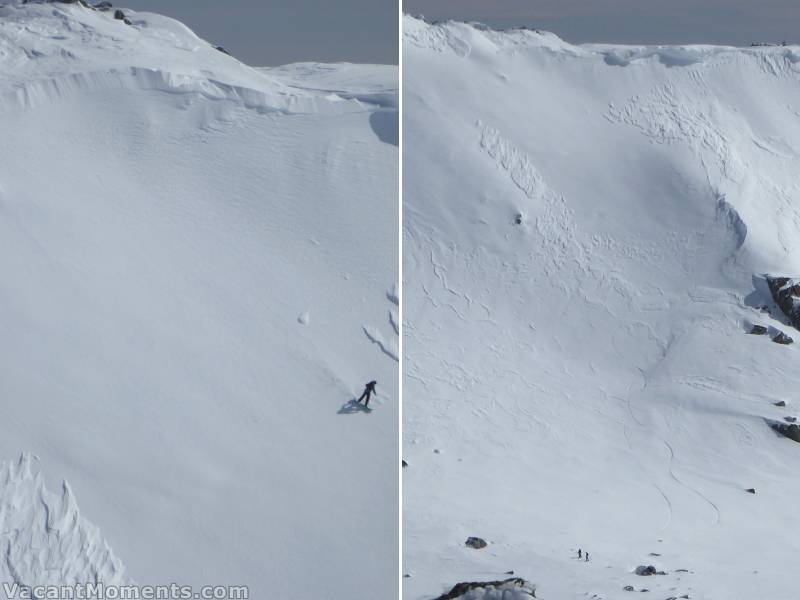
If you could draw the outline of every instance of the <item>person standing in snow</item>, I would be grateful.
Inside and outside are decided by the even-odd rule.
[[[582,549],[579,548],[578,551],[578,557],[579,559],[582,558]]]
[[[585,553],[585,561],[588,562],[589,560],[589,555],[588,551],[586,552]]]
[[[375,391],[376,381],[371,381],[366,384],[364,391],[357,401],[360,403],[365,398],[365,408],[367,407],[372,394],[376,393]]]

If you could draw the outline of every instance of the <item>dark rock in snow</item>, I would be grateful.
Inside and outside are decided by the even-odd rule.
[[[520,213],[519,213],[515,216],[514,220],[514,224],[519,225],[521,225],[523,222],[523,215]]]
[[[117,20],[125,20],[126,17],[124,12],[122,10],[118,9],[114,11],[114,18]]]
[[[225,54],[230,56],[231,54],[221,46],[215,46],[215,49]]]
[[[457,584],[448,592],[436,598],[435,600],[454,600],[462,596],[471,590],[476,589],[498,588],[505,589],[510,589],[517,588],[530,594],[535,597],[536,586],[528,582],[521,578],[511,578],[501,581],[473,582],[465,582]]]
[[[749,488],[745,490],[745,491],[749,493],[754,494],[756,493],[756,490],[753,488]]]
[[[79,4],[83,6],[89,8],[93,8],[84,0],[39,0],[39,3],[52,3],[75,4]],[[27,4],[29,0],[22,0],[21,4]]]
[[[775,430],[775,431],[796,442],[800,443],[800,426],[793,424],[775,423],[770,426]]]
[[[113,6],[112,2],[104,1],[92,6],[97,10],[102,11],[104,12],[110,10]]]
[[[774,402],[774,406],[781,407],[785,407],[786,405],[785,401],[779,401],[775,403]]]
[[[477,537],[469,537],[464,544],[467,546],[476,549],[482,549],[488,545],[486,541],[481,538]]]
[[[133,24],[132,23],[129,19],[125,18],[126,19],[123,19],[124,24],[129,25],[129,26]]]
[[[404,470],[408,465],[409,464],[405,461],[402,462]]]
[[[631,592],[635,591],[635,588],[633,587],[634,586],[628,585],[623,588],[623,591],[627,591]]]
[[[666,572],[662,571],[658,571],[653,565],[641,565],[636,568],[635,572],[637,575],[644,576],[662,575],[666,575]]]
[[[794,423],[797,421],[797,417],[787,416],[783,418],[785,419],[784,420],[789,423]]]
[[[749,333],[753,335],[766,335],[768,330],[765,326],[759,325],[754,325]]]
[[[773,299],[795,328],[800,329],[800,280],[796,280],[785,277],[778,277],[766,276],[766,280]]]
[[[773,342],[784,345],[788,345],[793,343],[793,339],[782,332],[779,332],[772,340]]]

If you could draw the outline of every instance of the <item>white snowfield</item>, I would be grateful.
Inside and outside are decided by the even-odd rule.
[[[169,18],[125,10],[131,25],[77,4],[4,2],[0,14],[0,457],[12,461],[27,451],[40,457],[33,478],[25,465],[0,467],[0,576],[27,585],[85,582],[249,586],[251,598],[364,599],[390,597],[397,588],[398,456],[397,360],[385,348],[397,354],[397,68],[365,65],[301,65],[259,70],[242,65]],[[369,415],[350,402],[372,378],[379,382]]]
[[[500,580],[508,570],[538,585],[536,596],[544,599],[630,598],[626,585],[650,598],[796,599],[792,578],[799,551],[800,445],[775,433],[768,424],[800,415],[798,349],[769,341],[778,331],[799,338],[772,303],[761,274],[800,276],[800,50],[796,47],[745,48],[572,46],[551,34],[528,31],[497,32],[462,23],[429,24],[407,16],[404,21],[404,336],[404,574],[404,598],[431,599],[459,582]],[[478,551],[463,544],[469,535],[485,538],[489,546]],[[650,565],[666,575],[636,576],[636,567]],[[770,336],[746,334],[754,323],[768,327]],[[589,552],[591,560],[578,559],[578,549]]]

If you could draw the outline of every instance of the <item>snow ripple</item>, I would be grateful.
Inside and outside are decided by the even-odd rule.
[[[77,95],[107,90],[161,91],[176,94],[189,94],[215,101],[225,100],[239,103],[248,108],[264,112],[332,114],[342,114],[348,112],[362,112],[366,109],[360,101],[343,99],[334,102],[329,99],[291,94],[279,91],[264,91],[227,84],[213,79],[153,69],[131,67],[127,69],[115,69],[71,74],[61,77],[28,82],[11,91],[0,94],[0,111],[15,108],[29,109]]]

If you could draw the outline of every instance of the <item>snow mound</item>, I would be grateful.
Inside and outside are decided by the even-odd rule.
[[[95,527],[81,515],[69,485],[64,480],[60,494],[51,493],[46,487],[41,473],[32,474],[31,466],[35,458],[29,454],[23,454],[18,461],[0,461],[0,549],[4,557],[0,564],[0,580],[30,588],[39,585],[65,585],[83,583],[104,583],[108,585],[121,585],[129,583],[124,568]]]

